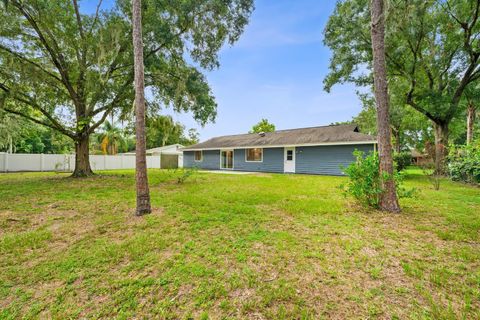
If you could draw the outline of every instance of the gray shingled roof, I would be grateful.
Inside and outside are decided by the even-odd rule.
[[[360,142],[376,142],[376,136],[359,133],[356,125],[331,125],[329,126],[324,126],[283,130],[265,133],[263,136],[256,133],[224,136],[216,137],[200,143],[184,148],[184,151],[192,150],[207,149],[232,148],[253,147],[284,146],[294,145],[336,144],[334,143],[342,144]]]

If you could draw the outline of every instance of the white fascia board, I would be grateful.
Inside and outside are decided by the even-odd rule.
[[[346,145],[369,144],[377,144],[376,140],[372,141],[359,141],[337,142],[320,143],[302,144],[296,144],[274,145],[265,145],[249,146],[227,147],[203,148],[183,148],[182,151],[192,151],[209,150],[232,149],[239,149],[262,148],[271,148],[292,147],[296,147],[319,146],[323,146]]]

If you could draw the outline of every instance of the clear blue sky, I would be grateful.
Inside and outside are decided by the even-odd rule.
[[[349,120],[360,111],[361,106],[352,85],[337,86],[329,93],[324,92],[322,82],[328,71],[330,52],[322,43],[322,33],[328,18],[334,8],[336,0],[299,0],[295,1],[283,0],[258,0],[255,4],[256,8],[245,31],[238,42],[231,47],[225,45],[220,54],[220,68],[212,72],[205,72],[218,104],[218,115],[215,123],[200,127],[189,114],[175,114],[170,110],[164,110],[188,128],[198,128],[201,140],[221,135],[244,133],[262,118],[266,118],[275,124],[278,129],[296,128],[329,124],[333,122]]]

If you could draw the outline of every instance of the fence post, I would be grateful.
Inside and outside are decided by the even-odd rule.
[[[8,157],[9,153],[7,153],[9,152],[5,153],[4,164],[4,172],[8,172]]]
[[[69,159],[71,159],[71,155],[69,154],[64,154],[63,167],[63,171],[67,172],[71,171],[70,169],[71,165],[70,164],[71,160]]]
[[[43,172],[44,170],[44,154],[42,154],[44,153],[40,154],[40,171]]]
[[[107,155],[104,155],[104,166],[103,170],[106,170],[107,168]]]

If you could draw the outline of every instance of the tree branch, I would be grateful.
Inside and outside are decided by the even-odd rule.
[[[64,134],[75,140],[75,134],[70,131],[66,129],[51,115],[39,105],[30,99],[27,95],[23,94],[22,93],[20,97],[19,94],[12,95],[10,89],[2,83],[0,83],[0,89],[6,93],[10,95],[10,97],[17,101],[27,105],[31,107],[36,110],[40,111],[51,123],[50,127],[55,129]]]
[[[128,90],[128,88],[131,84],[133,80],[133,76],[132,74],[128,81],[126,81],[122,87],[118,92],[119,92],[113,100],[108,104],[95,110],[92,112],[92,116],[96,115],[104,111],[105,111],[102,116],[101,119],[94,124],[89,128],[88,133],[93,133],[95,129],[99,127],[105,120],[108,115],[122,98]]]
[[[412,107],[416,110],[423,114],[433,121],[435,122],[438,121],[438,118],[425,109],[421,107],[416,103],[415,102],[413,98],[413,94],[415,89],[415,82],[416,81],[412,80],[411,88],[410,89],[406,96],[406,103]]]
[[[447,62],[446,67],[439,75],[439,81],[438,88],[441,92],[446,86],[446,84],[444,84],[443,79],[444,75],[447,73],[451,66],[453,61],[453,59],[459,48],[458,46],[449,56],[447,59]]]
[[[59,131],[58,128],[50,124],[37,119],[30,116],[19,111],[3,107],[0,108],[0,109],[6,112],[20,116],[25,118],[37,124],[39,124],[50,128],[55,130]],[[75,137],[68,135],[68,136],[73,139]]]
[[[60,82],[63,80],[53,73],[45,69],[39,64],[23,56],[19,53],[12,50],[11,49],[0,44],[0,49],[6,51],[11,54],[17,58],[26,62],[34,66],[43,72],[56,80]]]
[[[99,15],[99,11],[102,3],[102,0],[99,0],[98,5],[97,3],[94,19],[91,26],[90,25],[90,30],[87,32],[90,34],[92,33],[95,25],[98,20]]]
[[[76,18],[79,31],[80,36],[82,40],[85,40],[85,36],[84,33],[80,14],[78,5],[77,0],[72,0],[73,4]]]
[[[121,68],[121,67],[117,67],[118,63],[119,55],[126,50],[127,42],[124,42],[120,47],[117,53],[117,54],[110,65],[105,72],[101,77],[101,79],[105,82],[107,82],[110,78],[111,80],[111,75],[117,70]],[[87,115],[91,114],[92,110],[97,102],[98,97],[102,91],[103,89],[103,85],[99,90],[94,93],[92,99],[90,99],[90,102],[87,109]],[[126,67],[127,66],[122,66],[122,67]],[[97,113],[92,113],[95,114]]]
[[[86,63],[87,50],[88,50],[86,43],[86,39],[83,28],[81,16],[78,5],[77,0],[73,0],[73,4],[79,32],[81,42],[81,51],[78,58],[79,60],[79,65],[80,69],[77,90],[81,98],[84,94],[85,83]],[[79,107],[84,109],[85,105],[82,103],[80,103]],[[82,114],[86,110],[81,110]]]
[[[64,63],[63,59],[61,55],[57,55],[46,39],[46,38],[35,20],[30,14],[23,6],[22,2],[12,0],[12,4],[21,12],[38,35],[40,42],[48,52],[54,64],[58,70],[60,74],[62,79],[62,83],[65,85],[73,100],[78,103],[78,96],[71,83],[68,74],[64,68],[63,63]],[[51,40],[55,43],[54,39]],[[56,50],[59,51],[57,46]]]

